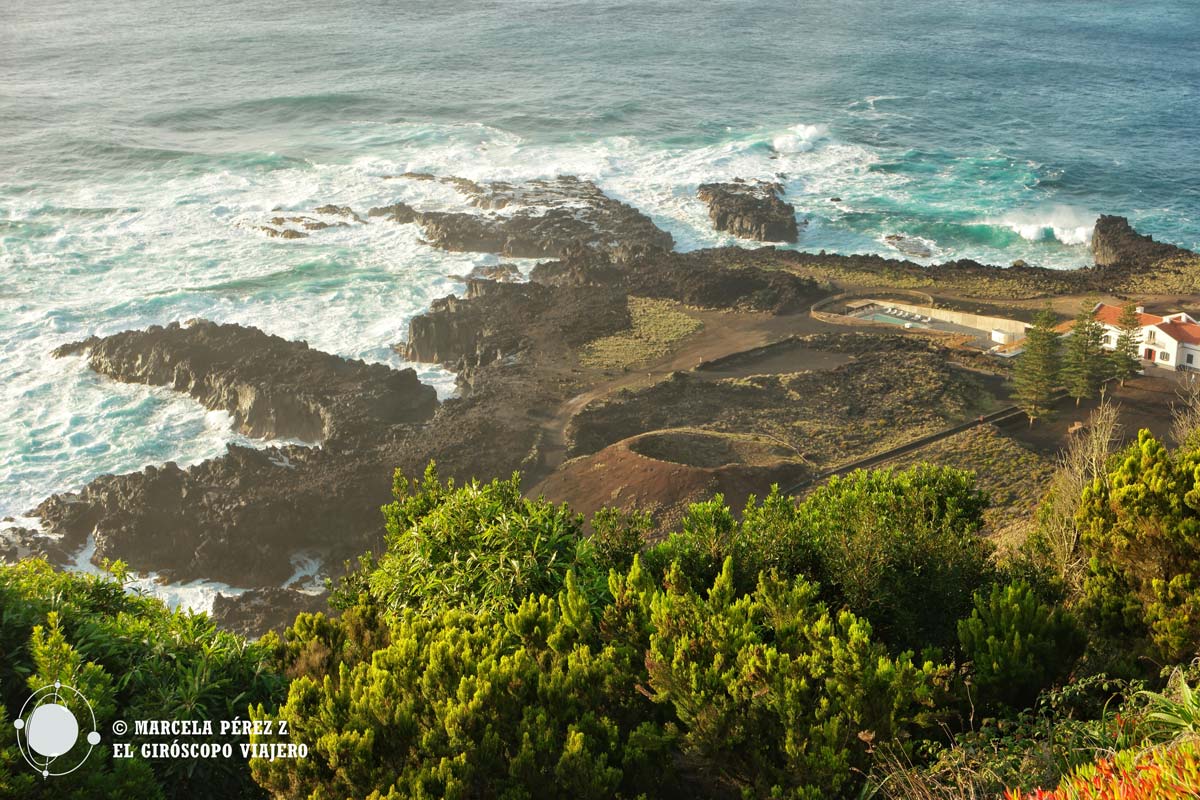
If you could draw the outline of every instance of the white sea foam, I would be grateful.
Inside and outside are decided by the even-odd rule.
[[[304,551],[293,554],[292,563],[294,570],[293,575],[284,582],[284,586],[289,587],[308,594],[318,594],[324,591],[324,563],[319,554],[309,551]]]
[[[772,141],[772,146],[776,152],[787,154],[806,153],[815,149],[822,141],[828,137],[828,129],[823,125],[800,124],[792,127],[787,132],[774,137]]]
[[[170,608],[198,612],[211,613],[217,593],[236,596],[247,590],[214,581],[204,580],[173,584],[165,582],[155,573],[151,572],[134,577],[126,583],[126,590],[150,595],[159,598]],[[86,543],[75,555],[69,567],[72,571],[93,575],[105,575],[105,571],[92,562],[96,549],[95,537],[89,535]]]
[[[986,220],[987,224],[1002,226],[1010,229],[1026,240],[1032,242],[1039,242],[1053,239],[1065,245],[1086,245],[1090,243],[1097,215],[1073,207],[1060,205],[1044,209],[1012,212],[997,219]]]
[[[182,583],[165,582],[156,572],[146,572],[131,578],[126,584],[127,591],[150,595],[161,600],[170,608],[211,614],[216,596],[220,594],[230,597],[237,597],[247,593],[248,589],[213,580],[198,580]],[[282,585],[309,594],[319,594],[324,591],[324,563],[316,553],[305,551],[293,555],[292,562],[294,572]],[[85,544],[73,557],[67,569],[91,575],[105,575],[104,570],[92,562],[96,549],[94,536],[89,536]]]

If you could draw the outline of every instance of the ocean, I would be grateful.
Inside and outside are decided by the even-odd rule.
[[[229,420],[167,390],[118,384],[91,374],[79,358],[50,359],[52,348],[83,337],[196,317],[244,323],[339,354],[402,366],[389,345],[401,338],[410,317],[461,285],[452,277],[497,258],[435,251],[420,242],[416,228],[377,221],[295,241],[272,240],[256,228],[276,209],[306,211],[328,202],[364,210],[402,200],[422,209],[463,207],[463,198],[445,185],[384,179],[405,170],[509,181],[574,173],[646,212],[685,249],[736,243],[712,230],[695,192],[699,182],[737,177],[779,179],[807,224],[797,249],[900,256],[885,237],[900,234],[929,248],[932,260],[1025,261],[1069,270],[1089,263],[1088,238],[1097,213],[1127,214],[1139,230],[1190,248],[1200,247],[1200,8],[1194,0],[1128,3],[1089,0],[760,2],[311,2],[127,0],[117,3],[0,0],[0,517],[21,514],[52,492],[77,489],[95,476],[173,460],[185,465],[219,454],[236,436]],[[454,376],[429,365],[415,367],[446,396]]]

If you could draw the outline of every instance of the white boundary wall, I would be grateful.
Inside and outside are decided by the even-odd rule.
[[[985,332],[999,330],[1012,335],[1014,339],[1024,338],[1025,332],[1029,325],[1018,320],[980,315],[970,313],[910,304],[886,300],[876,300],[880,305],[930,317],[945,322]]]

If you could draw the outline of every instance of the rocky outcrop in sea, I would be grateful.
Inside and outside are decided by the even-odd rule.
[[[698,190],[698,197],[708,205],[710,218],[715,228],[741,238],[767,242],[797,242],[799,230],[793,206],[782,199],[784,191],[782,184],[738,179],[731,182],[701,184]]]
[[[1095,224],[1091,244],[1096,266],[1101,268],[1147,264],[1178,256],[1190,256],[1191,252],[1173,245],[1155,241],[1151,236],[1138,233],[1130,224],[1127,218],[1119,216],[1100,215]]]
[[[656,226],[650,218],[631,206],[609,197],[593,182],[569,176],[518,184],[499,182],[483,184],[461,179],[409,174],[401,177],[420,180],[440,180],[452,184],[469,198],[470,203],[487,213],[435,211],[419,212],[402,203],[370,210],[369,216],[381,216],[397,222],[416,222],[431,245],[451,251],[484,252],[513,257],[556,258],[573,246],[583,246],[593,251],[614,254],[627,247],[636,246],[668,252],[674,245],[671,235]]]
[[[189,394],[208,409],[231,412],[238,429],[245,435],[262,438],[295,438],[313,442],[354,435],[358,430],[385,425],[426,422],[437,408],[436,391],[420,382],[412,369],[397,370],[381,365],[346,359],[311,349],[303,342],[291,342],[250,327],[195,320],[183,325],[153,326],[143,331],[128,331],[102,338],[94,337],[58,348],[55,357],[85,353],[92,370],[122,382],[164,386]]]
[[[72,552],[94,537],[96,560],[121,558],[137,570],[155,571],[178,580],[209,578],[240,586],[272,585],[292,574],[291,555],[304,548],[321,550],[337,563],[362,551],[379,532],[378,507],[388,499],[391,469],[405,465],[403,442],[433,418],[438,406],[435,390],[419,381],[413,372],[341,358],[240,325],[219,325],[204,320],[94,338],[58,349],[54,355],[85,354],[93,370],[123,382],[163,386],[187,393],[208,408],[229,411],[241,432],[260,438],[298,438],[322,443],[321,447],[290,446],[259,449],[231,445],[225,455],[185,469],[171,463],[128,474],[100,476],[78,492],[54,495],[30,512]]]

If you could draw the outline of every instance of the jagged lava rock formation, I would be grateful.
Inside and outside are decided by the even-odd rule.
[[[1173,245],[1154,241],[1153,237],[1138,233],[1129,223],[1127,218],[1119,216],[1100,215],[1095,224],[1091,243],[1095,264],[1099,267],[1146,265],[1172,257],[1190,255],[1190,251]]]
[[[210,578],[241,586],[276,585],[292,574],[291,554],[312,547],[337,560],[356,556],[379,534],[379,506],[389,498],[391,469],[406,465],[404,441],[432,418],[438,406],[435,390],[419,382],[414,372],[344,359],[246,327],[200,321],[90,339],[58,349],[56,356],[85,352],[92,368],[119,381],[167,386],[189,394],[209,408],[231,411],[241,430],[253,436],[301,438],[324,442],[321,448],[294,446],[255,449],[230,445],[225,455],[185,469],[171,463],[128,474],[100,476],[79,492],[52,496],[28,514],[41,519],[49,533],[62,534],[64,547],[75,551],[94,535],[97,558],[121,558],[136,569],[157,571],[179,580]]]
[[[249,436],[264,438],[296,438],[314,442],[344,437],[382,425],[421,422],[431,417],[437,407],[436,391],[420,383],[412,369],[394,370],[387,366],[346,359],[311,349],[303,342],[292,342],[251,327],[195,320],[182,327],[179,323],[120,333],[103,338],[94,337],[56,349],[55,357],[85,353],[92,370],[122,382],[164,386],[190,395],[209,409],[230,411],[239,430]]]
[[[387,218],[400,223],[417,222],[431,245],[451,251],[482,252],[529,258],[558,257],[572,246],[581,245],[598,252],[615,253],[625,248],[638,246],[664,251],[670,250],[674,243],[670,234],[660,229],[645,215],[633,207],[607,196],[595,183],[572,176],[563,176],[516,185],[502,182],[480,184],[462,179],[410,173],[400,177],[418,180],[436,180],[453,185],[467,196],[471,204],[490,213],[482,214],[440,211],[420,212],[403,203],[371,209],[368,216]]]
[[[730,233],[741,238],[768,242],[773,241],[796,242],[798,238],[798,227],[793,206],[782,199],[783,189],[782,184],[738,179],[732,182],[701,184],[697,196],[709,206],[709,215],[716,229]]]

